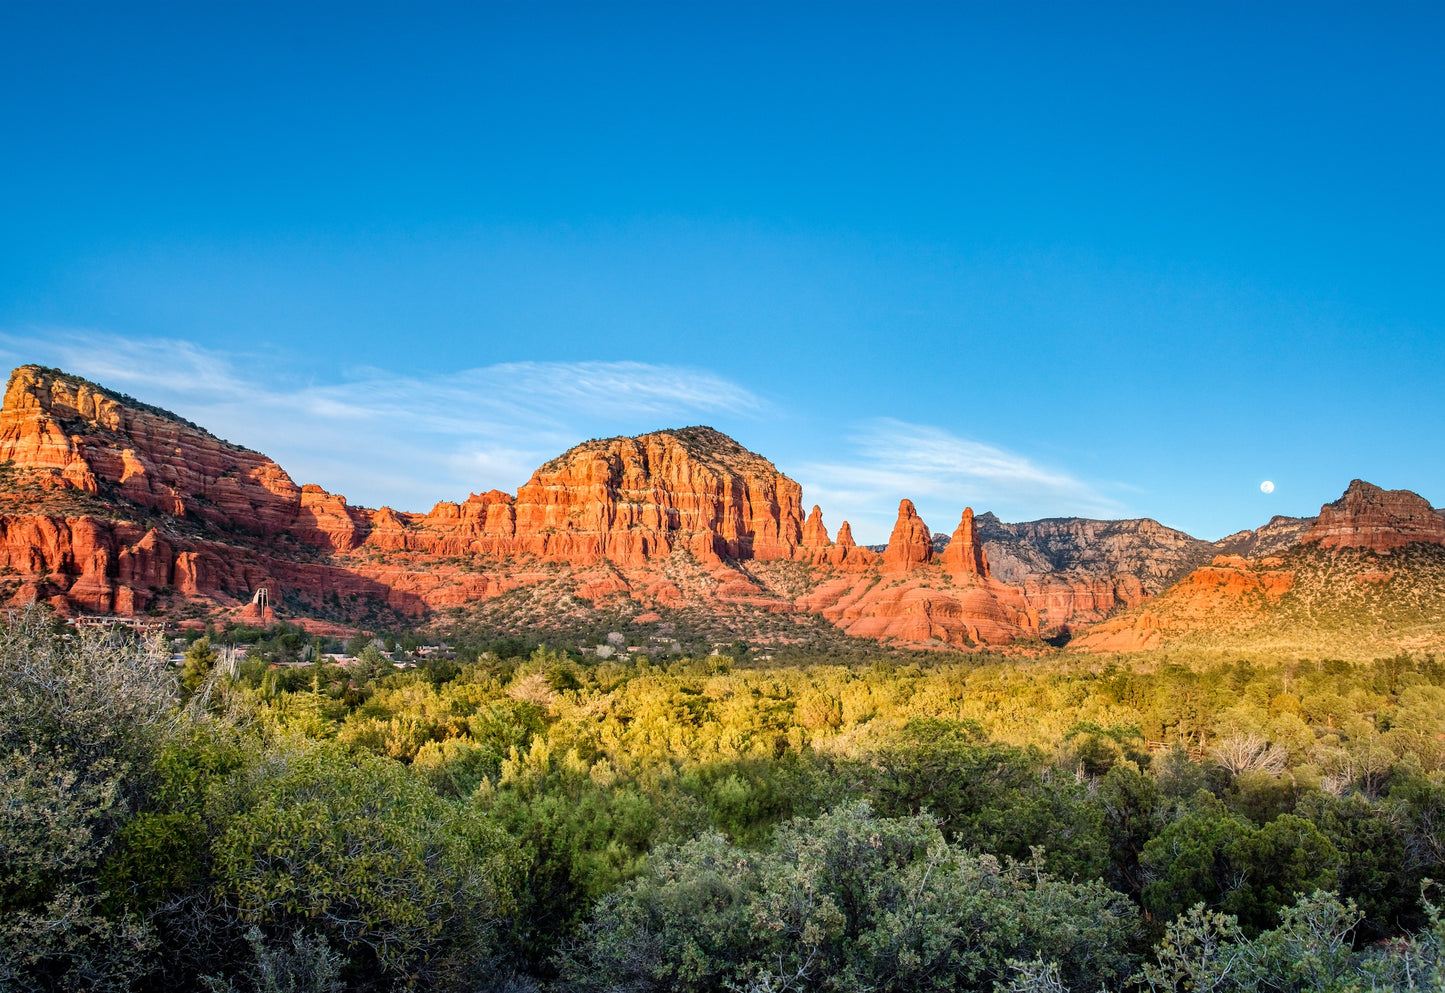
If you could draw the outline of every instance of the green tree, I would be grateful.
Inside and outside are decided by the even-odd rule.
[[[200,690],[210,678],[219,657],[208,638],[202,637],[192,644],[185,654],[181,678],[182,687],[186,695],[190,696]]]
[[[1321,791],[1312,791],[1299,802],[1296,812],[1313,823],[1338,851],[1337,887],[1341,895],[1355,902],[1362,913],[1361,929],[1364,935],[1377,940],[1396,934],[1402,926],[1419,928],[1425,921],[1418,905],[1420,870],[1410,864],[1406,851],[1406,825],[1395,803],[1374,804],[1359,793],[1340,798]]]
[[[371,682],[395,671],[395,667],[374,644],[368,643],[362,648],[357,656],[357,662],[354,670],[359,681],[366,682]]]
[[[482,967],[496,951],[501,924],[514,907],[522,857],[515,844],[475,807],[441,798],[403,766],[362,752],[353,755],[328,745],[304,753],[275,755],[255,768],[225,799],[230,808],[212,845],[217,887],[243,918],[274,934],[312,928],[352,958],[357,983],[424,973],[433,977],[461,974],[471,967]]]
[[[1334,885],[1339,854],[1329,840],[1308,820],[1285,814],[1259,828],[1228,812],[1212,796],[1200,794],[1195,811],[1171,824],[1144,846],[1139,864],[1150,881],[1143,887],[1142,902],[1157,922],[1171,920],[1197,903],[1233,915],[1248,932],[1256,933],[1274,924],[1279,910],[1291,904],[1299,894]]]
[[[1126,900],[1099,884],[1079,885],[1052,879],[1037,866],[1010,865],[988,856],[972,856],[948,844],[931,817],[880,818],[862,803],[781,825],[773,849],[751,854],[712,834],[678,848],[660,848],[643,875],[600,901],[578,944],[559,961],[565,985],[574,990],[622,989],[703,991],[722,988],[910,991],[983,988],[1006,977],[1009,959],[1039,957],[1058,964],[1064,979],[1085,989],[1122,978],[1132,968],[1126,949],[1135,927],[1135,913]]]
[[[933,718],[913,718],[897,735],[880,747],[864,769],[865,788],[881,814],[893,816],[929,813],[936,818],[948,839],[979,851],[1028,859],[1035,847],[1044,848],[1050,869],[1075,878],[1088,878],[1102,874],[1106,844],[1098,805],[1086,802],[1086,786],[1061,777],[1046,783],[1039,774],[1042,757],[1014,747],[987,742],[976,724]]]

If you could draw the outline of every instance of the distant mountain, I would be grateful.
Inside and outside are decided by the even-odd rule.
[[[1311,523],[1280,517],[1253,534],[1265,536],[1257,543],[1246,542],[1246,547],[1284,543],[1286,534],[1299,537],[1276,554],[1253,557],[1221,555],[1197,569],[1160,596],[1093,627],[1074,642],[1074,647],[1095,651],[1132,651],[1174,646],[1232,651],[1246,649],[1313,653],[1318,656],[1375,656],[1401,650],[1445,650],[1445,516],[1412,491],[1388,491],[1356,479],[1340,499],[1324,506]]]
[[[994,576],[1003,582],[1019,586],[1039,613],[1041,635],[1064,639],[1077,630],[1160,593],[1215,553],[1215,545],[1149,519],[1097,520],[1082,518],[1056,518],[1005,524],[990,512],[977,517],[979,534]],[[935,547],[941,551],[948,546],[948,538],[935,538]]]
[[[1306,532],[1314,525],[1316,518],[1301,518],[1275,515],[1268,523],[1257,529],[1240,531],[1212,543],[1218,553],[1250,557],[1276,555],[1298,544]]]
[[[1075,518],[1056,518],[1013,524],[1002,523],[991,513],[979,516],[980,531],[996,575],[1008,582],[1024,582],[1029,576],[1081,574],[1095,578],[1134,576],[1146,595],[1155,595],[1212,554],[1211,544],[1149,519],[1106,521]]]

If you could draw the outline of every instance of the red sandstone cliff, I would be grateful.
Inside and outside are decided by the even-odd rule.
[[[743,596],[773,611],[791,603],[760,592],[723,563],[796,559],[844,569],[866,569],[877,557],[854,546],[845,523],[838,544],[829,544],[819,510],[805,529],[800,487],[769,462],[711,428],[690,428],[581,444],[539,468],[515,496],[495,491],[437,505],[426,515],[351,507],[343,497],[313,485],[298,487],[279,466],[255,452],[229,444],[177,416],[55,370],[28,365],[12,373],[0,417],[0,458],[10,463],[14,485],[0,503],[0,560],[14,572],[13,598],[46,597],[64,610],[133,613],[170,596],[197,607],[243,604],[263,582],[301,609],[350,608],[354,602],[373,601],[413,617],[432,607],[460,605],[531,581],[522,561],[557,563],[582,569],[607,561],[636,575],[586,581],[587,590],[616,586],[666,601],[668,583],[639,570],[685,551],[706,568],[722,569],[712,587],[718,597]],[[471,567],[442,561],[471,557]]]
[[[628,438],[617,438],[580,445],[543,466],[519,489],[516,500],[516,549],[546,558],[584,564],[604,557],[620,564],[638,564],[685,548],[701,561],[790,559],[802,542],[801,487],[765,459],[711,428],[689,428]]]
[[[0,462],[7,461],[92,495],[102,493],[175,516],[190,514],[220,527],[247,527],[265,535],[285,530],[295,517],[300,503],[300,490],[278,465],[255,452],[229,444],[167,412],[146,406],[55,370],[26,365],[11,373],[0,414]]]

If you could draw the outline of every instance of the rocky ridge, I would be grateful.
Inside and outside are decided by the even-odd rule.
[[[1277,555],[1297,545],[1303,536],[1315,523],[1316,519],[1276,515],[1258,529],[1247,529],[1227,536],[1213,543],[1219,554],[1256,557]]]
[[[1074,634],[1094,622],[1107,622],[1076,643],[1089,647],[1159,644],[1235,600],[1286,595],[1289,586],[1265,556],[1296,546],[1376,552],[1445,541],[1445,518],[1414,494],[1357,483],[1315,520],[1284,518],[1211,544],[1151,521],[1044,520],[1010,525],[966,507],[950,537],[935,534],[904,499],[888,546],[858,547],[845,520],[831,540],[821,507],[803,515],[801,487],[768,461],[712,428],[697,427],[585,442],[541,466],[515,495],[493,490],[417,513],[358,507],[314,484],[298,485],[276,463],[164,411],[52,369],[26,365],[11,375],[0,420],[0,592],[13,602],[45,598],[62,611],[199,617],[243,611],[261,586],[286,617],[375,625],[517,602],[531,612],[552,595],[546,615],[583,617],[600,612],[692,611],[700,618],[728,617],[734,634],[751,624],[805,638],[815,617],[850,635],[916,646],[1000,644]],[[1221,551],[1255,556],[1212,559]],[[1195,614],[1168,605],[1194,602]]]
[[[299,486],[274,462],[167,413],[56,370],[27,365],[12,372],[0,418],[0,455],[9,470],[0,504],[0,565],[11,573],[11,599],[47,599],[60,610],[131,614],[149,608],[171,613],[240,607],[262,586],[297,612],[420,618],[430,611],[479,602],[537,580],[537,565],[561,565],[578,573],[580,593],[602,598],[621,592],[661,605],[678,600],[672,585],[655,575],[680,552],[713,574],[704,585],[709,603],[742,599],[761,610],[791,610],[792,602],[737,570],[737,563],[788,560],[844,571],[868,569],[878,558],[855,545],[846,521],[830,543],[818,510],[805,542],[800,487],[766,460],[712,429],[699,427],[583,443],[540,467],[515,495],[492,491],[438,504],[425,514],[359,508],[317,485]]]
[[[1149,519],[1107,521],[1078,518],[1056,518],[1007,524],[989,512],[973,518],[982,557],[989,561],[992,575],[1002,582],[1019,587],[1038,618],[1040,631],[1046,637],[1065,638],[1076,630],[1156,595],[1215,553],[1214,545]],[[947,557],[956,537],[934,536],[935,553]]]

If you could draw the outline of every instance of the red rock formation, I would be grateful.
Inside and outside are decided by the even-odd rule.
[[[1139,609],[1100,622],[1070,642],[1071,647],[1097,652],[1136,651],[1159,647],[1165,640],[1195,631],[1208,631],[1248,625],[1294,586],[1296,578],[1277,558],[1249,559],[1234,555],[1219,555],[1208,565],[1195,570],[1164,594]]]
[[[617,438],[580,445],[537,470],[519,490],[515,503],[515,550],[550,560],[584,564],[605,557],[621,565],[637,565],[684,548],[706,563],[723,559],[792,559],[802,540],[801,488],[767,461],[711,428],[692,428],[631,438]]]
[[[317,485],[307,484],[301,488],[298,514],[289,527],[290,532],[310,544],[337,552],[348,552],[361,544],[367,534],[369,522],[366,515],[349,507],[344,496],[329,493]]]
[[[1102,620],[1121,607],[1131,607],[1148,599],[1137,577],[1130,575],[1094,578],[1078,575],[1047,574],[1025,577],[1021,585],[1023,595],[1030,608],[1037,613],[1041,634],[1052,635],[1073,630]]]
[[[0,458],[13,466],[0,479],[0,585],[14,603],[39,597],[69,611],[132,613],[180,606],[264,622],[267,605],[247,604],[264,584],[288,619],[311,612],[372,612],[381,604],[411,618],[516,591],[535,611],[589,609],[593,599],[651,608],[708,609],[743,618],[759,613],[816,612],[849,633],[915,645],[1002,644],[1104,618],[1120,606],[1136,606],[1199,559],[1207,544],[1151,521],[1105,522],[1059,519],[1010,526],[967,509],[937,564],[931,532],[905,499],[885,553],[858,547],[846,521],[831,544],[818,506],[803,521],[800,487],[766,460],[711,429],[694,428],[585,443],[540,468],[515,496],[495,491],[435,505],[427,514],[358,508],[316,486],[297,487],[276,464],[158,410],[52,370],[24,366],[12,374],[0,420]],[[1221,559],[1185,579],[1169,597],[1094,629],[1080,642],[1088,647],[1154,644],[1191,624],[1209,624],[1278,598],[1294,578],[1275,561]],[[1387,550],[1415,541],[1445,542],[1445,520],[1418,497],[1358,484],[1324,511],[1310,535],[1319,546]],[[1361,572],[1359,583],[1387,585],[1392,572]],[[1299,522],[1285,522],[1268,539],[1283,543]],[[1235,538],[1263,548],[1264,529]]]
[[[857,545],[853,538],[849,522],[845,521],[840,526],[835,542],[819,558],[820,562],[841,571],[854,572],[867,570],[879,562],[879,554],[869,549]]]
[[[471,494],[463,504],[441,502],[421,521],[421,525],[429,535],[429,548],[434,554],[451,555],[470,554],[507,555],[514,553],[516,530],[514,500],[510,494],[494,490],[481,494]]]
[[[931,534],[910,500],[904,499],[900,502],[898,516],[882,559],[882,567],[885,572],[905,572],[927,563],[932,559],[933,551]]]
[[[1445,544],[1445,515],[1435,509],[1421,496],[1409,490],[1385,490],[1356,478],[1340,499],[1322,507],[1316,523],[1300,538],[1303,543],[1314,543],[1324,548],[1361,548],[1376,552],[1386,552],[1413,543]]]
[[[229,444],[163,411],[130,401],[82,380],[36,366],[21,366],[11,374],[0,415],[0,461],[12,461],[15,466],[45,473],[87,493],[108,492],[142,506],[178,516],[189,512],[213,524],[226,527],[247,527],[265,535],[283,531],[296,516],[301,492],[282,469],[264,456]]]
[[[821,509],[818,505],[814,505],[802,528],[801,546],[806,549],[813,550],[826,549],[830,543],[827,529],[823,521]]]
[[[141,528],[126,538],[118,521],[61,518],[28,512],[0,518],[0,555],[18,576],[15,596],[45,596],[68,610],[139,610],[165,589],[226,608],[248,599],[258,583],[282,578],[300,605],[344,598],[381,598],[405,613],[464,603],[514,587],[519,555],[583,567],[606,558],[633,569],[686,549],[705,565],[729,559],[790,559],[798,556],[803,537],[799,487],[769,463],[711,429],[698,428],[581,445],[538,470],[516,497],[492,490],[459,504],[441,502],[427,515],[355,508],[317,486],[297,487],[273,461],[226,443],[176,417],[54,370],[23,366],[12,375],[0,421],[0,454],[46,491],[77,490],[98,496],[124,517],[130,505],[167,518],[186,518],[216,527],[215,538],[196,538],[191,524],[174,534],[168,526]],[[296,561],[284,539],[289,536],[337,558],[334,565]],[[494,560],[495,570],[483,576],[435,561],[469,554]],[[826,554],[826,530],[812,534],[812,555]],[[661,600],[674,599],[666,581],[652,580]],[[28,498],[11,501],[23,511],[40,510]]]
[[[952,574],[973,574],[987,577],[989,573],[987,558],[981,542],[974,526],[974,516],[972,508],[965,507],[958,527],[953,534],[941,557],[944,567]]]
[[[919,567],[905,574],[895,573],[880,583],[873,577],[836,576],[824,579],[813,592],[797,601],[799,608],[819,613],[850,635],[900,643],[918,647],[1002,645],[1039,635],[1038,620],[1018,589],[971,574],[963,587],[953,583],[940,567]]]

